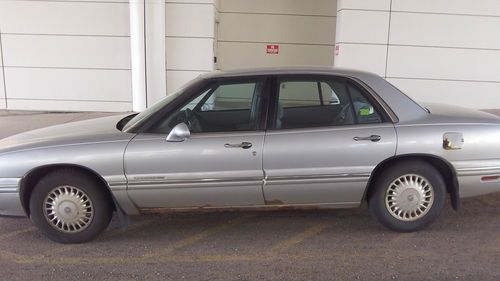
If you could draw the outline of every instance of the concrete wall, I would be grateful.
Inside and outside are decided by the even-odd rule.
[[[130,55],[129,28],[129,9],[127,0],[103,0],[97,1],[87,0],[71,1],[67,0],[49,1],[21,1],[1,0],[0,5],[0,24],[1,50],[5,80],[0,79],[0,107],[7,105],[9,109],[124,111],[131,109]]]
[[[416,1],[394,0],[375,0],[371,1],[351,0],[339,0],[337,22],[337,42],[339,53],[334,62],[338,66],[365,69],[379,74],[417,100],[453,104],[475,108],[500,108],[500,37],[498,31],[500,27],[500,1],[490,0],[477,1],[457,0],[424,0]]]
[[[439,102],[477,108],[500,108],[500,1],[432,0],[411,1],[401,0],[316,0],[165,0],[165,40],[167,92],[172,92],[192,78],[216,68],[224,69],[259,66],[302,65],[332,65],[364,69],[380,74],[417,100]],[[67,110],[124,111],[132,109],[129,10],[128,0],[0,0],[0,108],[38,110]],[[279,55],[266,54],[266,44],[280,44]],[[213,56],[218,56],[218,66],[214,65]],[[335,41],[339,49],[335,57]]]
[[[1,32],[0,34],[0,109],[5,109],[6,107],[5,91],[4,74],[3,60],[2,49],[1,36]]]
[[[166,40],[167,92],[171,92],[179,88],[185,83],[201,74],[212,71],[214,67],[213,59],[214,55],[215,25],[215,19],[217,11],[216,2],[213,0],[166,0]]]
[[[218,64],[219,69],[267,66],[294,65],[314,65],[333,66],[333,59],[335,38],[336,10],[336,1],[330,0],[311,0],[307,1],[299,0],[220,0],[220,21],[218,29],[218,46],[217,50]],[[278,55],[266,54],[266,44],[280,44],[280,50]]]

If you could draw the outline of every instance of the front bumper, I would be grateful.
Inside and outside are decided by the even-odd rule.
[[[22,206],[20,198],[19,188],[21,179],[19,178],[0,178],[0,215],[7,216],[24,216],[26,215]]]

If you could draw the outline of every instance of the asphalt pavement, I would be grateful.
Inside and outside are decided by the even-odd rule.
[[[419,232],[400,234],[385,229],[371,218],[365,205],[358,209],[336,210],[183,213],[139,216],[129,228],[123,231],[115,217],[108,230],[95,241],[79,245],[62,245],[49,241],[36,230],[27,218],[0,218],[0,280],[420,280],[500,280],[500,193],[463,200],[462,210],[456,212],[448,205],[439,219],[428,229]],[[0,137],[39,127],[108,115],[108,113],[51,113],[29,112],[0,112]]]

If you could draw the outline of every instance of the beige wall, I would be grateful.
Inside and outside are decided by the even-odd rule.
[[[388,0],[363,1],[359,0],[339,0],[337,23],[337,43],[340,49],[335,61],[336,66],[365,69],[379,74],[417,100],[452,104],[474,108],[500,108],[500,22],[500,1],[490,0],[478,1],[456,0],[422,0],[418,1]]]
[[[213,59],[214,55],[214,49],[216,5],[215,0],[166,0],[166,52],[167,80],[167,92],[171,93],[180,87],[185,83],[201,74],[212,71],[214,67]]]
[[[219,69],[267,66],[294,65],[332,65],[369,70],[383,76],[417,100],[448,103],[477,108],[500,108],[500,35],[500,0],[471,1],[463,0],[423,0],[417,1],[393,0],[292,0],[165,0],[166,54],[167,92],[172,92],[188,81],[215,68],[213,57],[217,55]],[[38,110],[70,110],[123,111],[132,110],[129,9],[128,0],[0,0],[0,108]],[[280,55],[266,55],[266,44],[280,44]],[[335,56],[335,42],[339,48],[339,55]]]
[[[41,1],[1,0],[0,5],[0,21],[1,53],[3,58],[5,81],[0,78],[0,108],[7,104],[9,109],[48,110],[74,110],[119,111],[131,110],[130,53],[129,28],[129,9],[127,0],[75,1]]]
[[[6,107],[5,90],[4,77],[2,53],[1,34],[0,32],[0,109],[5,109]]]
[[[220,0],[220,8],[217,46],[218,68],[223,69],[268,66],[293,65],[317,65],[332,66],[334,53],[336,14],[336,1],[330,0],[311,0],[307,1],[299,0]],[[266,54],[266,44],[280,44],[280,50],[278,55]]]

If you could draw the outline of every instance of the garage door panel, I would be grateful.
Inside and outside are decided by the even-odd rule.
[[[395,78],[426,78],[452,80],[496,81],[500,83],[500,51],[492,50],[459,49],[449,48],[438,48],[420,47],[398,46],[389,46],[388,58],[387,76]]]
[[[380,44],[387,44],[389,21],[389,12],[375,11],[343,10],[338,13],[337,23],[338,25],[336,42],[345,43],[352,42],[356,42]]]
[[[491,109],[500,108],[500,83],[482,82],[452,81],[431,80],[417,79],[406,79],[388,78],[388,81],[397,87],[405,93],[417,101],[440,103],[452,105],[462,106],[466,105],[467,107],[479,109]]]
[[[354,9],[358,10],[362,9],[369,10],[376,10],[389,11],[391,3],[391,0],[368,0],[370,1],[362,0],[338,0],[338,5],[337,9],[339,10],[348,9]]]
[[[328,0],[311,0],[305,1],[275,0],[270,1],[268,0],[221,0],[220,2],[221,10],[228,12],[260,13],[289,14],[313,15],[336,16],[336,1]]]
[[[219,41],[266,42],[294,43],[315,44],[324,44],[331,45],[335,44],[335,18],[331,17],[297,16],[283,15],[249,14],[232,14],[220,13],[220,19],[221,23],[219,27]]]
[[[213,70],[213,45],[214,39],[208,38],[166,38],[166,59],[167,69],[183,70],[208,71]],[[178,55],[180,54],[187,54],[185,55]]]
[[[456,47],[477,48],[500,49],[500,36],[492,36],[492,31],[500,30],[500,17],[477,17],[458,15],[444,15],[413,13],[403,13],[393,12],[391,16],[391,25],[390,44],[397,44],[415,45],[426,46],[437,46]]]
[[[189,36],[198,37],[207,37],[214,38],[214,33],[215,11],[213,5],[197,4],[190,4],[188,5],[176,3],[166,3],[166,36],[181,36],[185,37]]]
[[[399,0],[392,0],[392,11],[406,11],[417,12],[438,13],[457,14],[480,15],[487,15],[500,16],[500,1],[496,0],[483,0],[479,1],[461,0],[421,0],[417,1]]]
[[[188,82],[203,74],[209,72],[201,71],[203,72],[197,71],[184,71],[168,70],[167,73],[167,93],[172,93],[177,90],[179,89]]]
[[[42,35],[13,35],[5,34],[1,36],[4,49],[4,63],[8,66],[41,67],[60,67],[83,68],[101,68],[124,69],[130,69],[130,41],[129,37],[106,37],[84,36],[64,36]]]
[[[89,111],[93,112],[97,111],[104,112],[126,112],[132,110],[132,102],[97,101],[83,101],[61,100],[27,100],[9,99],[8,104],[10,110],[22,110],[45,111]]]
[[[356,69],[368,71],[375,73],[381,76],[385,76],[386,55],[387,47],[383,45],[361,44],[342,44],[338,44],[338,54],[335,58],[335,66],[340,67]]]
[[[7,82],[7,88],[8,98],[16,99],[65,100],[98,101],[105,101],[128,102],[132,99],[131,91],[130,70],[107,70],[85,69],[61,69],[39,68],[19,68],[5,67],[5,74]]]
[[[67,34],[90,35],[108,35],[127,36],[130,34],[129,23],[129,7],[128,3],[85,2],[41,1],[0,1],[0,25],[3,33],[46,34]]]
[[[293,65],[307,65],[332,66],[333,62],[334,46],[322,46],[294,45],[284,44],[280,45],[279,55],[266,54],[266,43],[243,43],[219,42],[218,47],[218,52],[225,54],[219,58],[218,64],[221,69],[225,69],[247,67],[274,66]]]
[[[0,109],[4,109],[5,107],[5,88],[4,80],[3,69],[4,68],[0,67]]]

